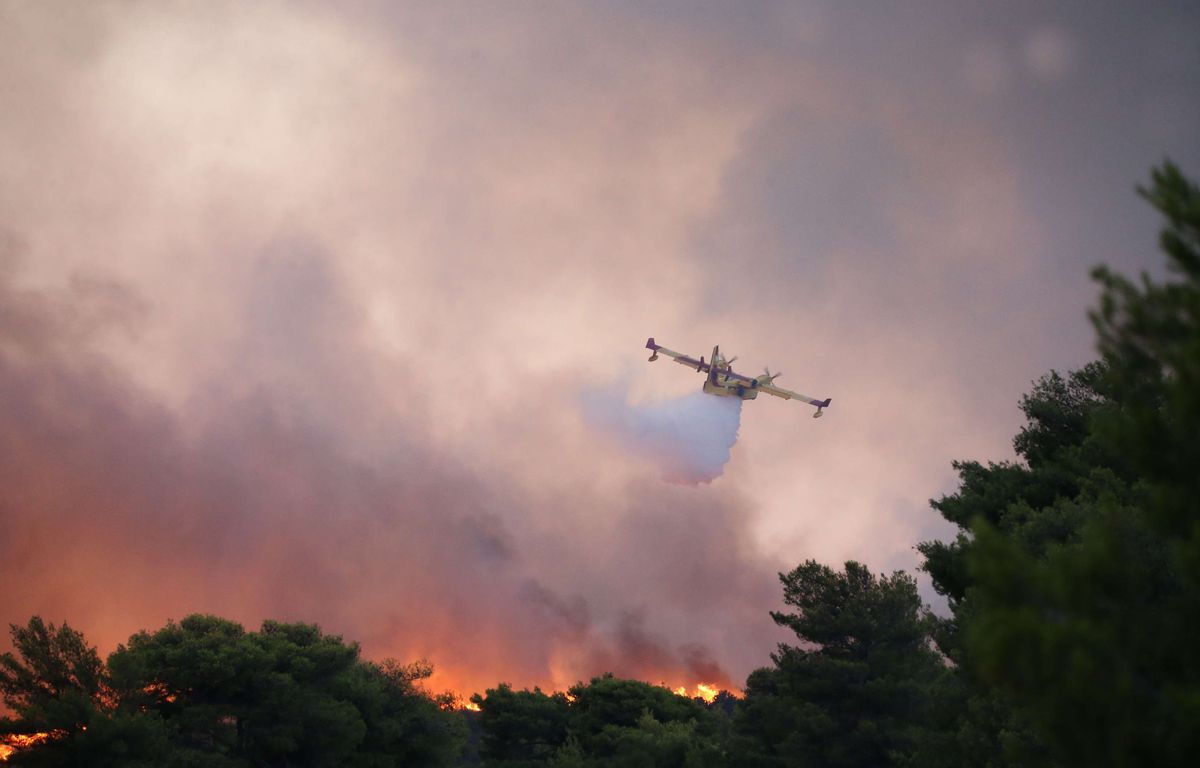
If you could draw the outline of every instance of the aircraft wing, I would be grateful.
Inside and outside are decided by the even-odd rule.
[[[663,347],[655,343],[654,338],[649,338],[645,348],[652,350],[652,355],[650,360],[656,360],[658,355],[665,355],[672,358],[675,362],[685,365],[699,372],[708,372],[711,367],[710,362],[706,362],[702,355],[699,360]]]
[[[771,384],[760,384],[756,389],[784,399],[796,399],[817,407],[818,409],[817,415],[819,415],[822,409],[829,406],[831,398],[820,400],[788,390],[777,387]]]

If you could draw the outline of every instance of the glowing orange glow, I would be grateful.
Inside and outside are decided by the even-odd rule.
[[[170,703],[174,703],[177,699],[177,694],[173,693],[163,683],[153,683],[142,688],[143,692],[157,697],[163,701]]]
[[[51,737],[50,733],[41,732],[32,734],[11,734],[0,738],[0,762],[7,762],[16,751],[34,746],[48,741]]]
[[[711,704],[723,690],[736,698],[741,698],[740,692],[736,690],[724,689],[716,684],[698,682],[692,687],[690,695],[688,686],[680,686],[672,688],[664,684],[664,686],[669,688],[677,695],[692,698],[697,698],[701,699],[705,702]]]
[[[481,710],[480,706],[470,700],[469,695],[464,695],[453,690],[448,690],[441,694],[431,696],[432,700],[442,709],[446,711],[460,711],[464,710],[477,712]]]

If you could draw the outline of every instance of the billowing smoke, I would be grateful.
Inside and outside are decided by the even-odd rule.
[[[586,400],[586,410],[592,421],[608,431],[633,453],[656,466],[665,481],[683,484],[707,483],[720,476],[729,460],[739,430],[742,401],[735,397],[718,397],[698,391],[679,397],[645,405],[629,405],[623,398],[594,394]]]
[[[36,614],[77,626],[105,652],[132,633],[193,612],[213,612],[255,627],[263,618],[310,621],[360,643],[369,657],[429,658],[438,670],[433,685],[469,693],[500,682],[558,688],[606,671],[674,685],[736,685],[767,656],[776,638],[766,612],[774,606],[776,565],[759,555],[748,532],[752,511],[735,489],[670,485],[634,474],[621,487],[605,489],[588,481],[605,456],[581,431],[581,445],[555,473],[525,475],[549,460],[535,451],[544,438],[524,444],[512,471],[470,465],[459,451],[439,450],[420,415],[381,406],[397,378],[384,375],[379,359],[355,344],[363,324],[324,250],[303,238],[282,238],[263,247],[250,270],[252,288],[237,311],[241,333],[214,365],[218,377],[197,383],[181,409],[137,383],[103,351],[104,340],[150,320],[147,302],[118,282],[76,278],[63,290],[20,287],[16,258],[24,246],[0,239],[0,566],[0,627]],[[739,403],[697,394],[669,404],[624,409],[623,428],[638,431],[633,441],[675,478],[695,481],[719,474],[736,434]]]
[[[952,457],[989,455],[1011,435],[1012,402],[1042,370],[1077,355],[1090,335],[1074,302],[1049,302],[1097,260],[1135,265],[1145,238],[1128,239],[1129,170],[1163,153],[1192,157],[1193,44],[1160,40],[1155,29],[1189,29],[1173,11],[1138,15],[1139,35],[1080,30],[1079,52],[1122,39],[1125,72],[1171,121],[1100,120],[1099,143],[1126,149],[1101,168],[1069,119],[1015,154],[990,114],[1041,127],[1046,82],[1007,88],[1002,109],[964,108],[958,79],[919,76],[971,58],[962,40],[990,40],[989,20],[951,12],[958,33],[894,51],[851,11],[731,10],[689,14],[686,23],[637,3],[556,4],[362,3],[0,3],[0,508],[0,628],[36,613],[75,625],[103,650],[169,618],[203,610],[255,625],[264,618],[312,621],[362,643],[368,657],[430,658],[445,684],[468,692],[497,682],[558,687],[604,670],[678,684],[743,678],[785,637],[767,615],[779,602],[777,573],[806,558],[911,568],[912,542],[937,537],[924,499],[953,479]],[[624,397],[591,397],[581,420],[579,395],[634,355],[648,331],[713,338],[732,326],[759,329],[751,356],[792,369],[802,358],[815,375],[784,384],[858,405],[795,437],[781,429],[755,431],[762,460],[722,472],[738,429],[739,402],[697,394],[648,406]],[[1019,160],[1074,151],[1096,185],[1065,171],[1041,187]],[[1098,99],[1109,76],[1080,69],[1074,82],[1117,119],[1127,99]],[[700,377],[672,366],[622,378],[698,388]],[[800,419],[808,428],[806,407],[766,402],[746,417]],[[1109,228],[1055,226],[1104,209]],[[1035,204],[1086,186],[1062,211]],[[883,382],[906,393],[902,410],[879,394]],[[1087,229],[1094,243],[1054,239]]]

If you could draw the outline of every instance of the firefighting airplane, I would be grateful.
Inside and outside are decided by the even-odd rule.
[[[698,360],[658,345],[652,337],[646,342],[646,348],[651,350],[650,362],[656,361],[661,353],[672,358],[676,362],[694,369],[698,372],[705,372],[709,375],[702,388],[705,393],[721,396],[737,396],[744,400],[754,400],[760,391],[785,399],[795,399],[803,401],[818,408],[812,418],[820,418],[824,408],[830,406],[831,398],[820,400],[774,386],[773,382],[780,374],[771,374],[768,368],[764,374],[757,377],[750,377],[734,372],[731,367],[737,356],[726,359],[720,355],[719,346],[714,347],[710,361],[706,362],[703,356]]]

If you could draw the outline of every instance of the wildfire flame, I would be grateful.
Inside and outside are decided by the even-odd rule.
[[[42,732],[31,734],[12,734],[0,737],[0,762],[8,762],[9,758],[17,751],[35,746],[51,739],[54,734]],[[690,698],[698,698],[711,704],[722,690],[717,685],[699,682],[694,685],[690,697],[687,686],[679,686],[674,688],[664,685],[678,695]],[[461,704],[462,709],[477,712],[481,711],[481,707],[477,704],[464,697],[455,697]],[[567,692],[568,701],[574,702],[575,697]],[[732,695],[740,697],[738,691],[729,691]]]
[[[705,702],[711,704],[722,690],[718,685],[699,682],[694,686],[690,695],[686,686],[680,686],[670,689],[676,694],[684,697],[701,699]],[[729,691],[733,696],[738,696],[737,691]]]
[[[41,732],[32,734],[10,734],[0,738],[0,762],[7,762],[16,751],[34,746],[48,741],[51,737],[50,733]]]
[[[672,687],[664,682],[659,682],[658,685],[671,691],[677,695],[687,698],[698,698],[709,704],[713,703],[719,694],[724,692],[736,698],[742,698],[743,693],[735,689],[723,689],[719,685],[701,682],[695,683],[690,692],[687,686]],[[472,702],[464,696],[458,695],[455,699],[456,707],[463,709],[477,712],[481,710],[480,706]],[[554,693],[561,693],[569,703],[574,703],[577,697],[569,692],[563,691]]]
[[[165,684],[156,682],[146,686],[142,689],[144,693],[154,696],[168,703],[174,703],[177,699],[177,694],[171,691]]]

